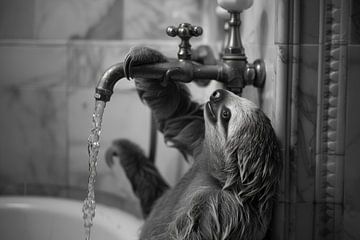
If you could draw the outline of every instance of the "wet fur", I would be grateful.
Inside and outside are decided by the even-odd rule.
[[[269,223],[274,199],[281,169],[280,155],[276,137],[269,120],[262,111],[254,106],[248,101],[228,93],[224,104],[230,105],[234,112],[229,125],[228,134],[224,134],[224,129],[215,124],[211,124],[204,113],[203,106],[191,101],[189,92],[184,85],[170,81],[165,85],[158,79],[135,79],[136,86],[140,97],[153,111],[159,130],[164,134],[165,140],[181,151],[184,155],[194,157],[194,162],[191,168],[180,180],[174,188],[168,189],[167,185],[156,168],[133,143],[129,143],[132,147],[126,148],[122,141],[114,142],[113,151],[109,151],[109,156],[117,152],[122,152],[121,162],[137,196],[141,200],[146,220],[139,239],[263,239]],[[134,65],[166,61],[166,58],[154,50],[146,48],[136,48],[129,53],[127,61]],[[130,67],[126,70],[131,77]]]

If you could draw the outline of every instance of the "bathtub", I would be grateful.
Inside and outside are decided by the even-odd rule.
[[[32,240],[57,240],[84,239],[84,232],[82,214],[82,202],[78,201],[58,198],[38,197],[16,197],[0,196],[0,240],[7,240],[23,239]],[[126,240],[137,239],[139,228],[141,227],[142,221],[127,213],[117,209],[98,204],[96,205],[96,214],[94,220],[94,224],[91,230],[91,240]]]

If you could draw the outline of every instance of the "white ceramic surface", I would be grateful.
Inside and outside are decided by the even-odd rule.
[[[0,198],[0,239],[5,240],[23,239],[32,240],[47,240],[84,239],[84,232],[82,214],[82,202],[73,200],[55,198],[37,197],[8,197],[4,196]],[[114,208],[107,207],[98,203],[94,220],[94,225],[91,232],[91,240],[101,239],[114,240],[125,240],[137,239],[139,229],[143,221],[137,219],[129,214]]]

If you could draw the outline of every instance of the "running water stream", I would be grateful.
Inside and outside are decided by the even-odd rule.
[[[95,201],[95,194],[96,168],[98,159],[98,155],[100,146],[99,140],[100,138],[102,118],[106,104],[106,102],[102,101],[95,101],[95,109],[92,118],[92,127],[90,135],[88,139],[89,168],[88,189],[88,193],[87,197],[84,201],[83,208],[82,207],[83,214],[85,233],[85,240],[90,240],[90,234],[91,228],[93,224],[93,219],[95,215],[96,202]]]

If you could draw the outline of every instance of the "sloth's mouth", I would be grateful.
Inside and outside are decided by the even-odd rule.
[[[209,100],[206,104],[206,109],[205,107],[207,115],[212,122],[216,122],[217,121],[216,112],[215,114],[214,108],[211,102]]]

